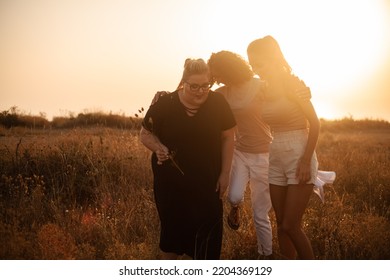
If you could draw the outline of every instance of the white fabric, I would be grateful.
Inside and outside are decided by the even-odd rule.
[[[324,195],[324,191],[323,187],[325,184],[329,184],[333,183],[336,178],[336,173],[332,171],[324,171],[318,170],[316,180],[315,178],[314,187],[314,193],[316,193],[320,198],[323,203],[325,198]]]
[[[257,238],[258,248],[259,255],[268,255],[272,254],[272,229],[268,214],[271,208],[271,203],[268,178],[269,158],[269,153],[259,153],[261,154],[245,153],[235,149],[233,158],[231,180],[228,195],[228,199],[233,206],[242,203],[247,185],[250,184],[252,209]]]

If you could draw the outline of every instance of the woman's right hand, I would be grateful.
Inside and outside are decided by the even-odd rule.
[[[296,76],[292,75],[286,80],[288,81],[288,85],[293,89],[291,93],[292,98],[295,99],[299,99],[302,101],[307,102],[305,101],[310,101],[312,96],[310,88],[304,83],[305,82],[301,80]]]
[[[151,105],[155,104],[157,102],[160,97],[171,93],[168,91],[158,91],[155,95],[151,103]]]
[[[297,97],[303,101],[310,101],[311,97],[311,92],[310,88],[305,86],[306,87],[302,87],[296,90],[295,91],[294,93],[296,96]]]
[[[157,157],[157,164],[160,165],[165,161],[169,159],[169,149],[163,145],[161,143],[160,146],[155,152]]]

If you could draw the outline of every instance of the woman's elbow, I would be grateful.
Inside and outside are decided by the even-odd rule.
[[[147,136],[147,130],[146,130],[143,128],[142,127],[139,134],[139,138],[141,143],[145,144]]]
[[[310,126],[310,130],[319,133],[320,129],[320,120],[317,118],[314,119],[309,122]]]

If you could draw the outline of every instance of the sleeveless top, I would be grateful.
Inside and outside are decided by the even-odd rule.
[[[299,87],[306,86],[303,82],[294,77],[290,80],[290,84],[282,94],[277,94],[273,92],[267,92],[265,87],[263,91],[264,97],[262,107],[262,111],[261,115],[264,120],[270,127],[273,132],[279,132],[297,130],[308,128],[308,123],[303,111],[298,103],[295,99],[299,98],[294,94],[294,90],[298,89]]]

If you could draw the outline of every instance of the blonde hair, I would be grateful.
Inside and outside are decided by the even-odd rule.
[[[184,83],[190,76],[200,74],[206,74],[210,77],[210,73],[209,68],[206,62],[202,59],[195,59],[187,58],[184,64],[184,68],[181,80],[177,88],[177,89],[182,88]]]

